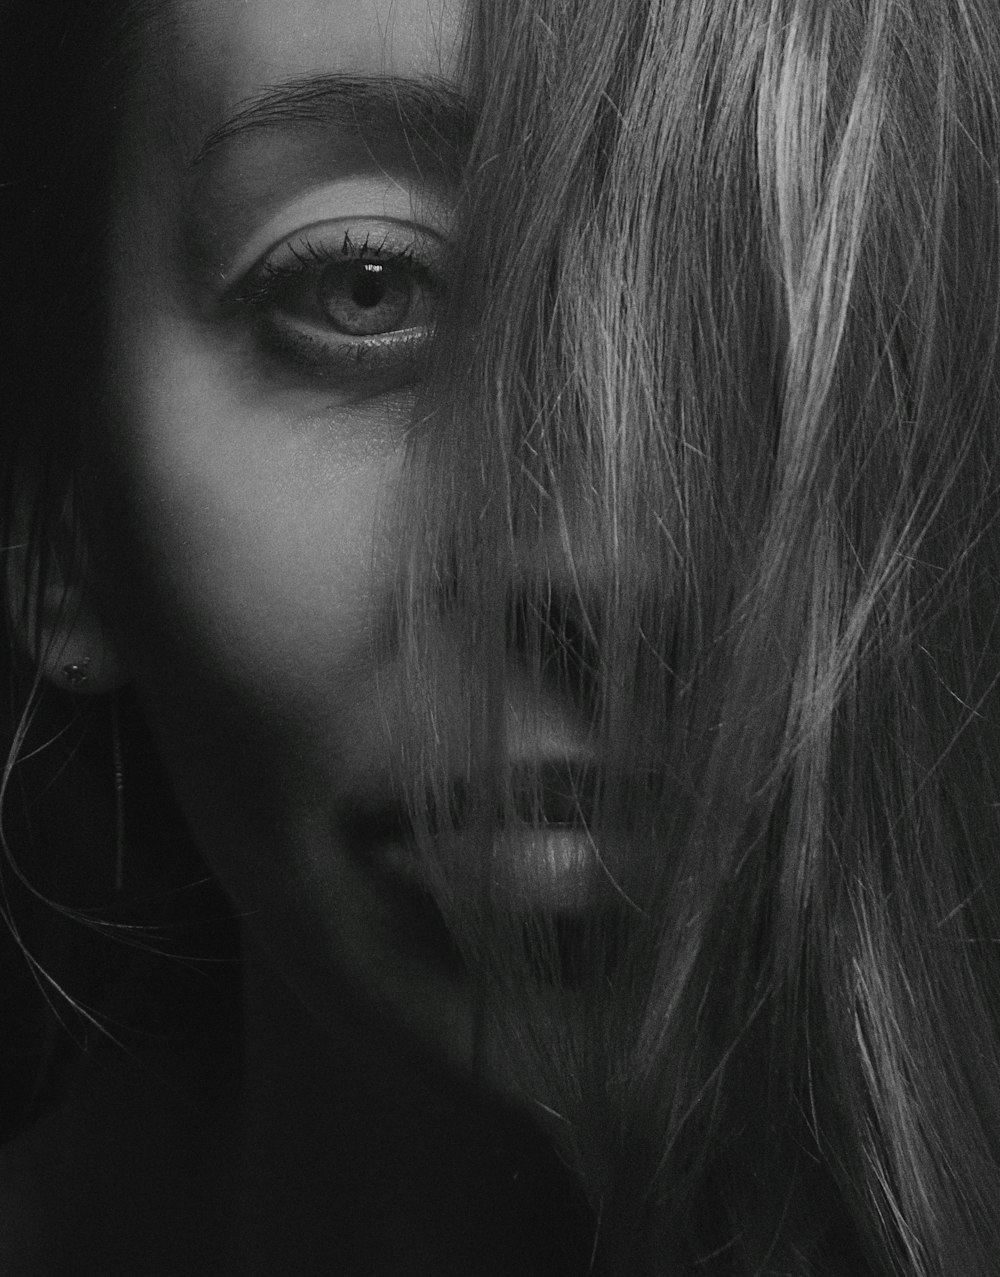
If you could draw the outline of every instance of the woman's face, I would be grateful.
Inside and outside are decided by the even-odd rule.
[[[95,442],[97,596],[152,725],[195,837],[256,936],[320,1018],[335,996],[334,971],[425,1042],[454,1059],[469,1058],[469,1005],[458,980],[433,959],[386,864],[399,851],[377,833],[381,808],[391,815],[390,761],[398,746],[392,656],[376,670],[371,639],[389,589],[389,518],[403,473],[402,456],[420,350],[447,272],[451,177],[464,124],[456,70],[462,14],[449,0],[176,0],[148,29],[122,146],[113,257],[110,374],[114,408],[105,438]],[[442,656],[442,686],[460,675]]]

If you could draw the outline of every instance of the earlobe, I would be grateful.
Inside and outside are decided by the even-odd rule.
[[[28,498],[16,502],[9,548],[0,567],[0,592],[4,597],[11,636],[22,647],[42,678],[67,692],[89,695],[111,693],[128,681],[121,659],[92,599],[88,549],[71,499],[67,499],[60,514],[49,522],[46,536],[31,533],[39,521],[33,517]]]
[[[99,631],[99,626],[84,625],[47,650],[39,664],[40,671],[47,679],[69,692],[88,695],[109,693],[122,686],[126,680],[120,660],[106,635]]]
[[[37,668],[40,677],[68,692],[91,695],[112,692],[128,681],[119,655],[91,600],[87,586],[86,553],[67,554],[65,560],[51,554],[45,567],[46,584],[39,582],[40,570],[24,539],[6,558],[3,584],[12,634]],[[61,566],[67,561],[75,564],[72,571]]]
[[[73,588],[59,588],[57,598],[55,586],[46,590],[40,611],[35,642],[30,644],[43,677],[68,692],[90,695],[113,692],[127,681],[121,660],[108,634],[93,608],[81,592]]]

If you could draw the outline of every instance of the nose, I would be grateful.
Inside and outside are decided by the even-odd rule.
[[[428,850],[415,860],[402,838],[391,852],[396,870],[440,867],[443,887],[459,897],[482,896],[487,858],[491,890],[517,908],[574,911],[585,908],[596,882],[615,883],[620,879],[607,846],[597,846],[595,812],[606,762],[595,731],[600,687],[606,576],[596,548],[574,534],[571,553],[556,537],[513,546],[505,563],[499,553],[495,578],[473,558],[462,578],[443,548],[431,574],[427,564],[397,600],[398,645],[388,646],[379,681],[386,757],[397,757],[394,790],[414,822],[414,841]]]

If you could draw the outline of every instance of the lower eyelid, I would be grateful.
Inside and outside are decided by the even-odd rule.
[[[403,382],[417,376],[422,363],[429,335],[427,328],[405,329],[393,334],[367,338],[341,338],[331,343],[329,335],[296,321],[282,321],[279,315],[265,319],[262,336],[268,353],[317,380],[327,380],[342,383],[346,380],[383,377],[387,380]]]

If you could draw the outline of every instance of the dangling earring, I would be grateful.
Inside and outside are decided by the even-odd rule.
[[[99,660],[95,669],[91,655],[82,655],[79,660],[61,666],[61,675],[67,689],[72,692],[82,692],[86,694],[110,694],[109,704],[115,801],[115,852],[114,891],[121,894],[124,886],[125,816],[123,755],[117,686],[119,682],[108,678],[106,661]]]
[[[111,722],[115,799],[115,865],[114,888],[119,895],[123,890],[124,882],[124,853],[125,833],[124,782],[121,733],[118,696],[115,692],[111,698]]]

